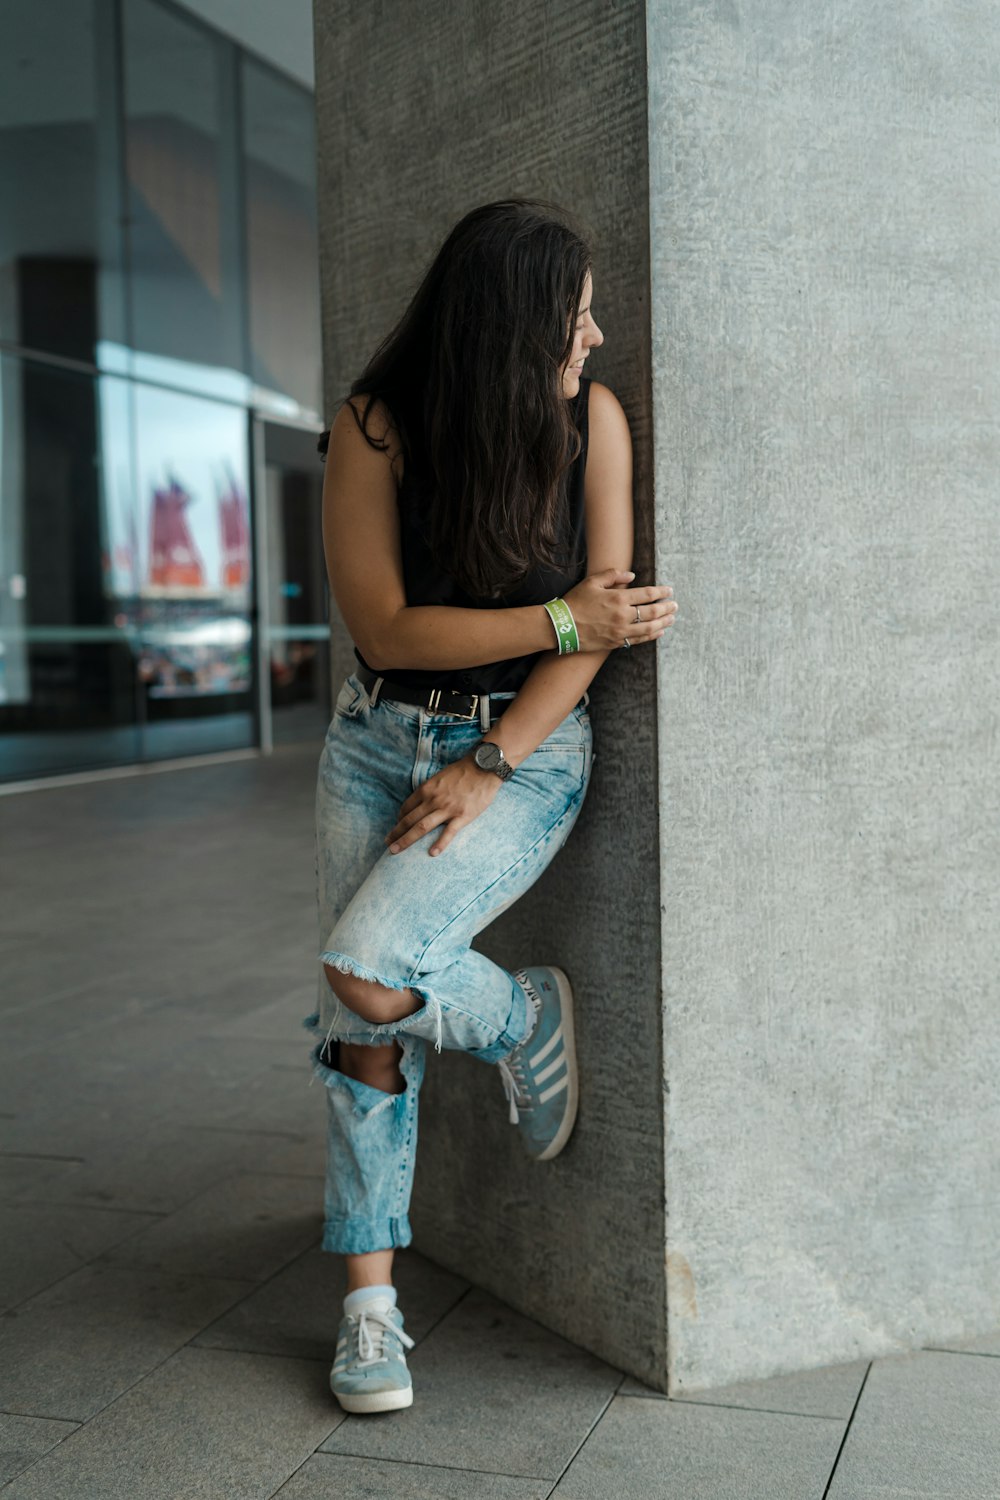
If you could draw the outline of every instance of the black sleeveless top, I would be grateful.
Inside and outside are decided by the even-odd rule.
[[[584,515],[584,475],[588,443],[588,405],[591,377],[581,375],[579,392],[570,399],[571,413],[581,439],[581,450],[567,475],[568,531],[558,538],[557,551],[562,555],[579,560],[576,568],[566,573],[538,565],[503,598],[483,598],[469,595],[439,564],[430,549],[413,484],[408,485],[406,471],[398,492],[401,549],[406,600],[409,606],[430,605],[490,609],[536,605],[563,594],[587,575]],[[384,674],[390,680],[418,687],[440,687],[464,693],[516,692],[523,684],[541,652],[462,669],[441,670],[392,668]],[[361,665],[371,670],[356,646],[353,652]]]

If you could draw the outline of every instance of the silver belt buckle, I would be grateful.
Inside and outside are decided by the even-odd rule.
[[[473,709],[468,713],[462,713],[456,710],[441,707],[442,689],[432,689],[429,694],[428,711],[450,713],[457,717],[471,721],[479,716],[479,709],[480,695],[476,694],[472,695]]]

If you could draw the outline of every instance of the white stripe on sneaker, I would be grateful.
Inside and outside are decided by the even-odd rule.
[[[559,1025],[542,1048],[529,1059],[533,1068],[544,1059],[562,1037],[563,1033],[563,1026],[561,1021]]]
[[[543,1103],[567,1087],[568,1083],[568,1072],[561,1080],[543,1092],[539,1096],[539,1102]]]
[[[535,1074],[534,1081],[536,1085],[539,1084],[556,1071],[565,1061],[565,1051],[560,1051],[559,1055],[550,1063],[539,1072]]]

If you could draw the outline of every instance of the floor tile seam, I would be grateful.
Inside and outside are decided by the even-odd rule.
[[[38,1153],[0,1150],[0,1160],[5,1159],[39,1161],[51,1161],[82,1164],[86,1164],[87,1158],[82,1156],[50,1153]]]
[[[602,1408],[593,1422],[546,1494],[545,1500],[549,1500],[562,1482],[571,1467],[597,1429],[609,1410],[616,1396],[618,1386],[608,1396]]]
[[[321,1232],[312,1244],[299,1251],[286,1263],[272,1272],[264,1281],[254,1284],[248,1292],[192,1335],[188,1342],[193,1344],[194,1339],[203,1335],[228,1316],[250,1297],[258,1293],[280,1274],[288,1270],[298,1261],[313,1252],[323,1239]]]
[[[45,1415],[34,1413],[13,1411],[7,1408],[0,1408],[0,1416],[24,1417],[32,1420],[65,1422],[73,1424],[75,1428],[84,1425],[82,1420],[78,1418],[54,1417],[49,1414]]]
[[[846,1446],[854,1419],[857,1411],[874,1362],[869,1362],[861,1382],[858,1392],[835,1455],[827,1481],[821,1496],[819,1500],[828,1500],[837,1469]]]
[[[18,1310],[27,1302],[38,1296],[42,1296],[66,1280],[91,1266],[114,1265],[119,1264],[106,1258],[111,1251],[126,1243],[137,1235],[156,1226],[149,1224],[133,1226],[131,1230],[113,1245],[88,1258],[64,1244],[64,1248],[79,1258],[79,1263],[68,1271],[30,1293],[19,1301],[2,1308],[2,1315]],[[45,1208],[57,1205],[13,1202],[10,1207]],[[96,1211],[141,1213],[143,1211],[110,1209],[103,1206]],[[158,1220],[169,1215],[155,1214]],[[72,1206],[79,1209],[82,1205],[77,1204]]]
[[[309,1137],[299,1132],[272,1130],[245,1129],[239,1126],[192,1124],[184,1124],[181,1128],[213,1133],[232,1134],[244,1136],[261,1136],[296,1141],[307,1141]],[[262,1175],[282,1175],[280,1174],[258,1174]]]
[[[183,1350],[192,1347],[198,1352],[204,1352],[192,1342],[206,1328],[202,1328],[193,1333],[189,1338],[169,1351],[163,1358],[159,1360],[116,1394],[102,1406],[85,1418],[57,1416],[48,1419],[72,1421],[78,1423],[78,1429],[88,1426],[98,1417],[105,1413],[144,1382],[160,1371],[172,1359]],[[255,1284],[244,1296],[250,1296],[260,1288]],[[334,1427],[321,1441],[325,1441],[337,1429]],[[242,1297],[231,1306],[238,1306],[246,1297]],[[75,1435],[75,1433],[66,1434],[67,1438]],[[21,1413],[7,1413],[15,1416]],[[210,1323],[204,1327],[211,1327]],[[214,1318],[212,1322],[219,1321]]]
[[[122,1211],[156,1213],[166,1218],[179,1212],[204,1195],[215,1192],[218,1188],[236,1177],[251,1176],[294,1177],[298,1180],[305,1180],[318,1174],[292,1174],[231,1170],[218,1177],[214,1177],[205,1185],[188,1196],[180,1200],[168,1210],[160,1210],[132,1208],[123,1208]],[[64,1206],[80,1208],[90,1208],[90,1204],[76,1199],[62,1200],[48,1197],[43,1200],[33,1200],[29,1198],[10,1199],[5,1201],[30,1203],[34,1202],[36,1207],[41,1202],[55,1206]],[[90,1158],[80,1158],[81,1164],[87,1164]]]
[[[517,1480],[535,1481],[543,1484],[552,1482],[552,1476],[526,1473],[512,1473],[491,1468],[487,1469],[468,1464],[455,1464],[439,1461],[434,1462],[412,1458],[397,1458],[382,1454],[358,1453],[346,1450],[334,1451],[318,1447],[312,1456],[335,1460],[339,1458],[351,1458],[378,1464],[397,1464],[403,1466],[423,1467],[494,1477],[507,1477]]]
[[[936,1352],[959,1357],[966,1357],[996,1359],[1000,1359],[1000,1352],[995,1353],[985,1350],[957,1349],[951,1349],[939,1346],[920,1346],[920,1352]]]
[[[195,1341],[203,1335],[197,1334],[183,1348],[192,1350],[197,1353],[231,1353],[252,1358],[268,1358],[290,1360],[314,1364],[326,1365],[330,1362],[326,1355],[309,1355],[233,1346],[210,1344],[200,1344]]]
[[[145,1217],[165,1218],[170,1216],[171,1210],[136,1209],[104,1204],[83,1204],[77,1201],[67,1204],[46,1199],[42,1201],[15,1199],[7,1199],[0,1196],[0,1203],[12,1207],[22,1206],[36,1208],[52,1207],[57,1208],[69,1207],[96,1213],[131,1215],[137,1215]]]
[[[315,1448],[307,1453],[300,1463],[283,1479],[277,1490],[273,1491],[267,1500],[279,1500],[280,1495],[313,1458],[317,1456],[319,1450]],[[347,1412],[342,1412],[338,1426],[346,1420]],[[322,1441],[327,1441],[337,1427],[335,1426]]]
[[[476,1288],[472,1283],[467,1283],[464,1288],[450,1305],[439,1315],[416,1341],[415,1348],[423,1347],[429,1338]],[[447,1271],[447,1268],[438,1266],[437,1262],[429,1261],[430,1264],[435,1265],[438,1269]]]
[[[88,1259],[81,1258],[80,1263],[44,1286],[36,1289],[18,1301],[2,1309],[2,1316],[18,1311],[35,1298],[43,1297],[61,1284],[91,1267],[101,1269],[161,1272],[165,1270],[170,1274],[189,1275],[194,1276],[199,1273],[179,1272],[175,1273],[164,1267],[146,1267],[128,1262],[118,1262],[109,1258],[112,1250],[145,1229],[153,1229],[155,1225],[137,1227],[120,1241]],[[16,1203],[11,1206],[47,1207],[49,1204],[29,1203],[21,1205]],[[216,1276],[211,1279],[239,1281],[245,1278],[234,1277],[230,1278]],[[79,1204],[53,1205],[80,1208]],[[63,1419],[58,1420],[80,1420],[76,1418]]]
[[[718,1409],[725,1409],[766,1414],[784,1415],[811,1420],[825,1420],[843,1423],[849,1420],[849,1416],[812,1412],[791,1411],[783,1408],[771,1408],[742,1405],[738,1403],[713,1401],[706,1399],[700,1400],[678,1397],[662,1398],[673,1405],[703,1406]],[[624,1393],[624,1399],[657,1399],[649,1397],[643,1397],[630,1393]]]
[[[80,984],[75,984],[65,989],[49,994],[45,1004],[59,1003],[86,989],[92,988],[100,981],[96,978]],[[18,1004],[9,1010],[5,1008],[2,1012],[3,1019],[30,1011],[37,1005],[37,999],[28,999],[23,1004]],[[127,968],[108,975],[99,976],[105,983],[112,984],[129,975],[133,971]]]
[[[62,1435],[44,1453],[40,1454],[7,1480],[0,1483],[0,1490],[6,1489],[17,1479],[23,1478],[35,1466],[51,1456],[56,1450],[60,1446],[75,1434],[83,1424],[75,1419],[54,1418],[39,1418],[36,1420],[55,1421],[75,1421],[73,1430]],[[24,1415],[19,1413],[0,1412],[0,1415]]]

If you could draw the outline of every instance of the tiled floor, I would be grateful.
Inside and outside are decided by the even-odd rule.
[[[320,1252],[323,1092],[309,1082],[302,1018],[313,1006],[312,749],[286,748],[270,758],[0,796],[0,835],[8,895],[0,910],[3,1037],[0,1078],[0,1481],[11,1500],[326,1500],[544,1500],[945,1500],[1000,1498],[1000,1333],[961,1348],[929,1350],[666,1400],[407,1249],[396,1257],[400,1302],[413,1336],[414,1407],[379,1417],[345,1417],[326,1386],[342,1291],[340,1259]]]

